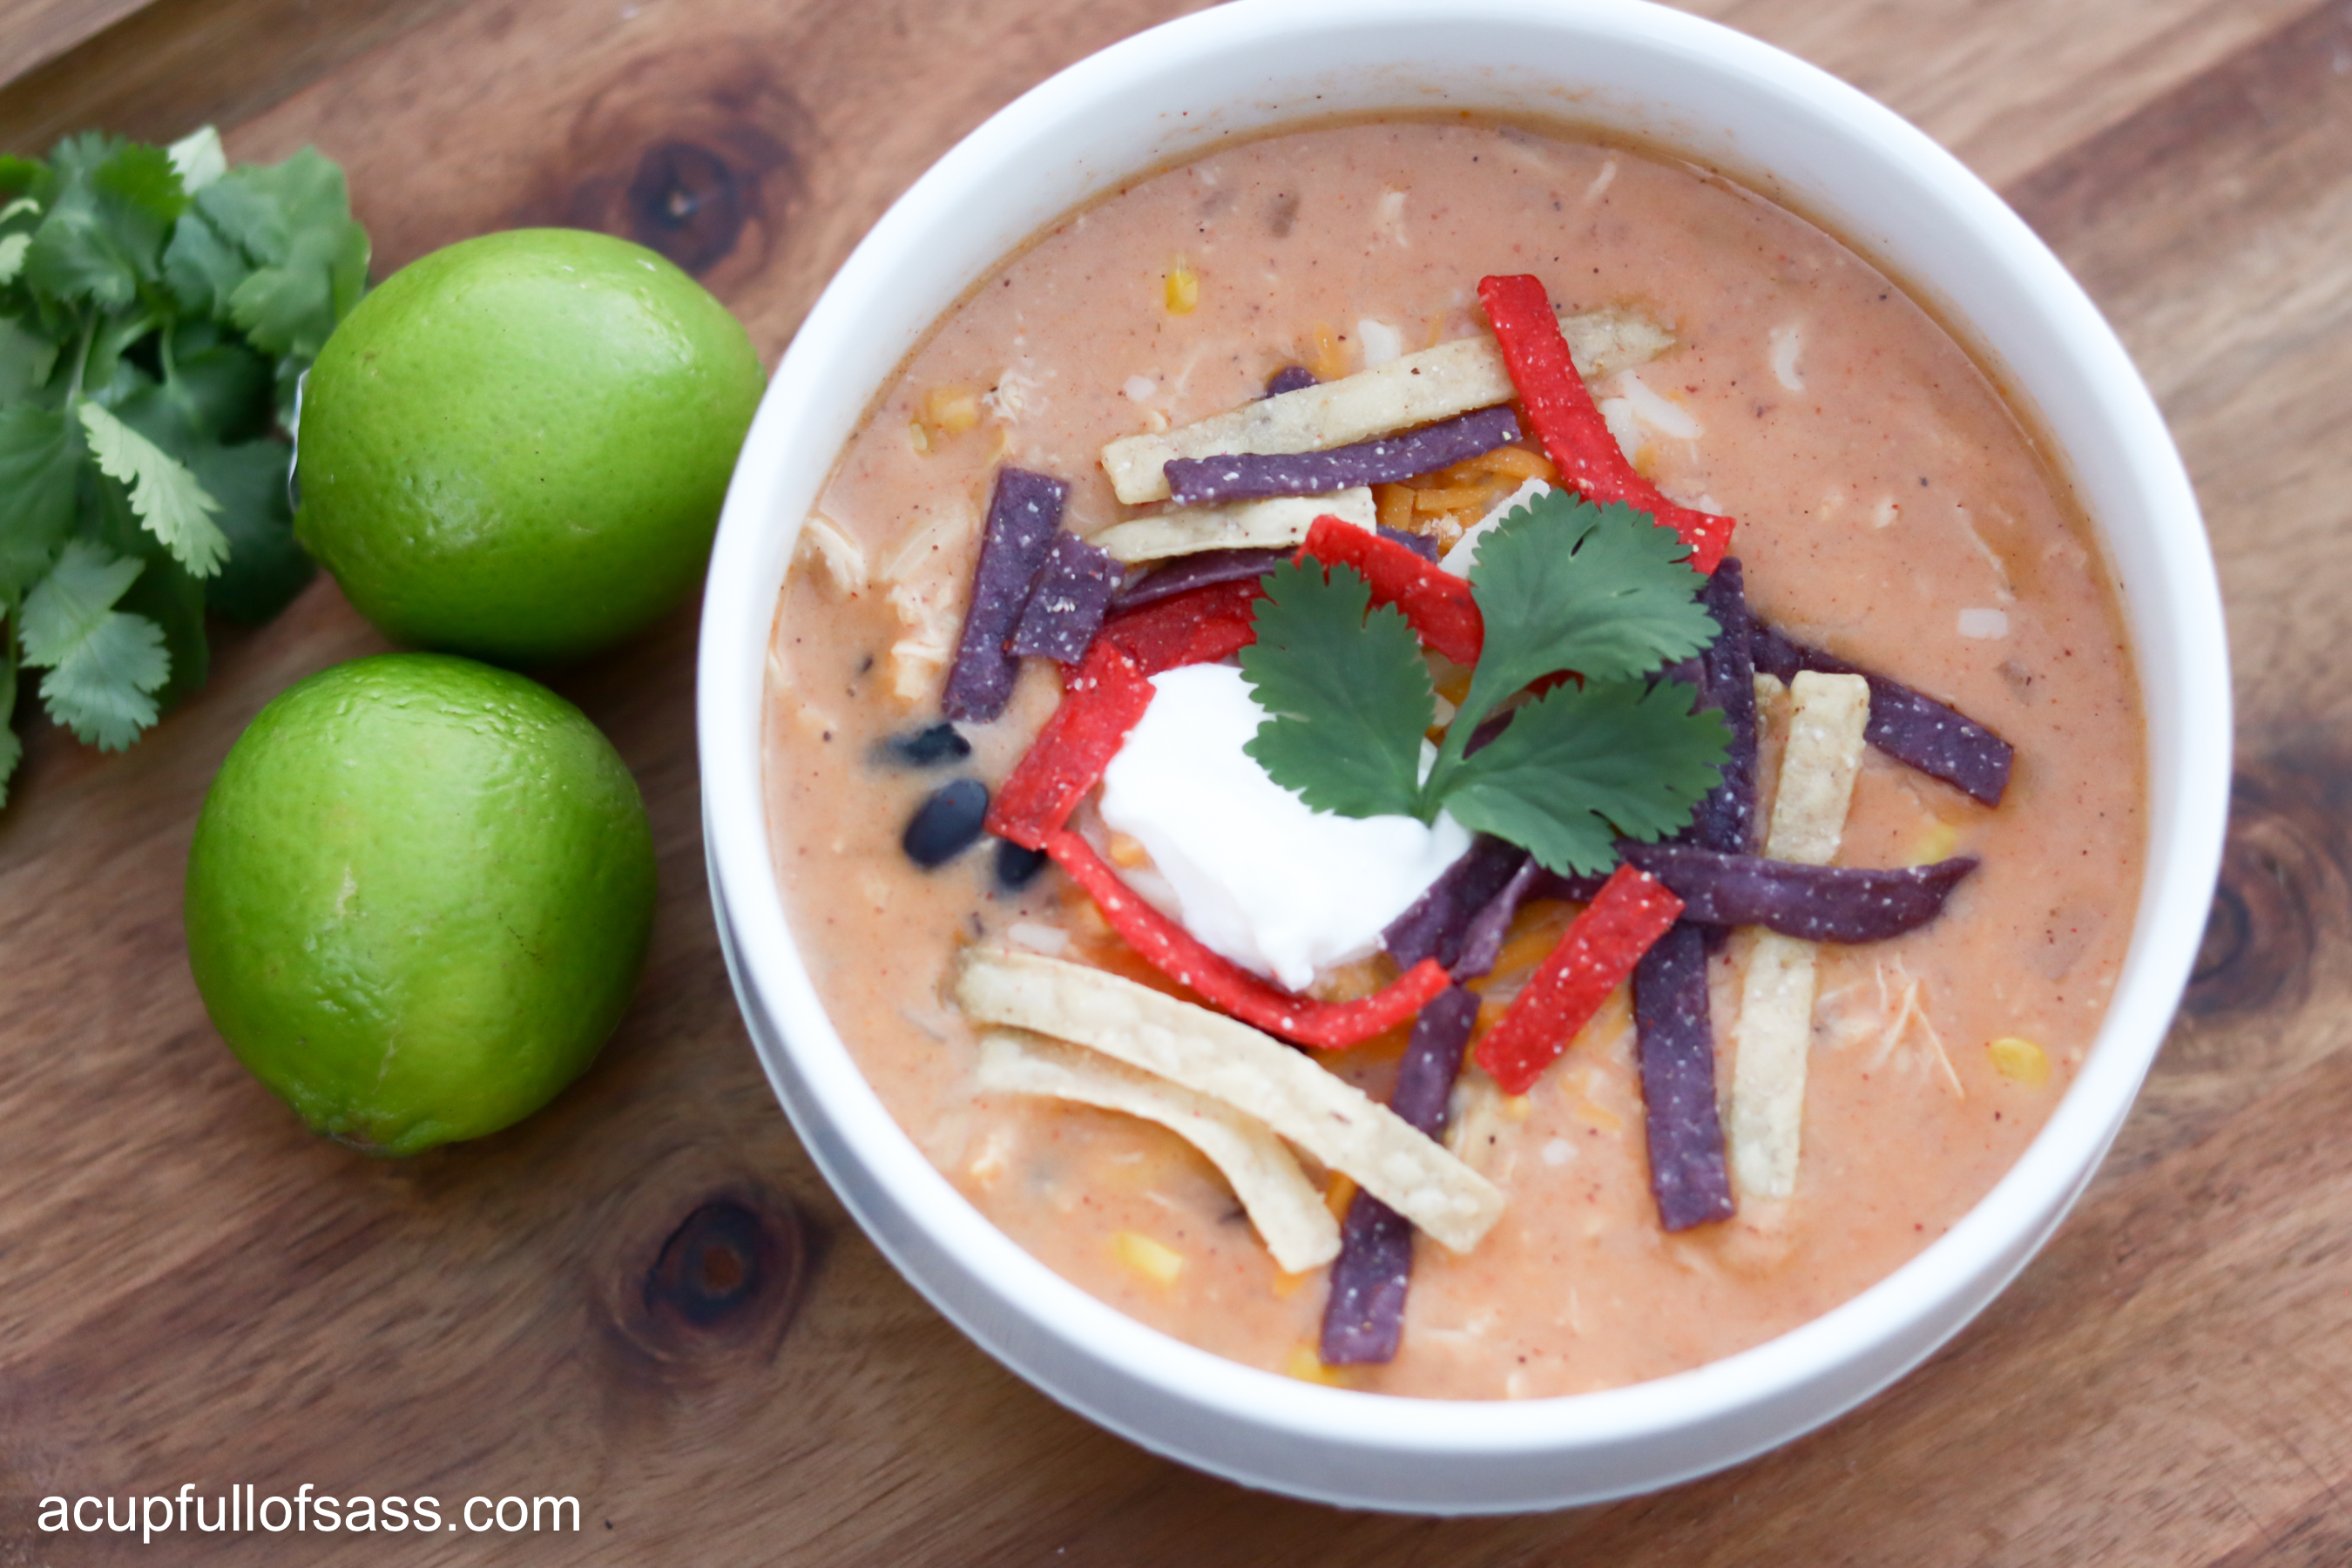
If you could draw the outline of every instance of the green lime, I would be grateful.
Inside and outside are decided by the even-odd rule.
[[[238,1058],[318,1131],[372,1152],[399,1155],[499,1130],[542,1105],[587,1068],[629,1003],[654,917],[655,859],[648,823],[633,777],[608,741],[575,707],[528,679],[460,658],[398,653],[354,660],[307,678],[269,702],[231,750],[205,798],[190,852],[184,907],[191,964],[207,1011]]]
[[[730,471],[763,387],[763,374],[745,331],[714,297],[656,252],[601,234],[562,228],[501,232],[457,243],[411,263],[366,297],[335,330],[305,382],[299,430],[297,538],[333,574],[360,613],[396,640],[514,664],[566,658],[621,639],[676,604],[700,578]]]

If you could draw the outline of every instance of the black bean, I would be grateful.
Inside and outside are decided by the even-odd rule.
[[[989,791],[979,781],[966,778],[955,780],[932,793],[915,812],[902,837],[903,851],[919,866],[930,869],[953,858],[977,841],[989,804]]]
[[[1029,849],[1009,840],[999,839],[996,844],[994,855],[994,875],[999,884],[1006,889],[1018,889],[1034,879],[1047,862],[1048,857],[1043,849]]]
[[[946,764],[970,756],[972,746],[950,722],[943,721],[925,728],[888,737],[881,746],[887,760],[909,767],[923,768]]]

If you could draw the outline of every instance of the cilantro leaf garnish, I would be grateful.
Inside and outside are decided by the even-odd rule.
[[[1422,736],[1433,716],[1428,668],[1402,615],[1387,607],[1366,616],[1370,586],[1352,569],[1276,568],[1257,614],[1258,642],[1243,655],[1244,673],[1270,716],[1246,750],[1274,778],[1314,807],[1349,816],[1452,814],[1462,824],[1517,844],[1555,872],[1599,872],[1614,861],[1617,838],[1654,841],[1685,826],[1694,805],[1717,784],[1729,734],[1717,713],[1695,710],[1695,694],[1684,683],[1656,679],[1666,667],[1706,649],[1720,634],[1696,596],[1703,581],[1686,565],[1687,545],[1645,514],[1622,505],[1597,506],[1558,489],[1516,510],[1480,542],[1469,581],[1485,626],[1482,653],[1426,780],[1417,777]],[[1512,710],[1507,725],[1473,754],[1467,742],[1502,708],[1548,676],[1570,679]]]
[[[296,381],[365,286],[368,238],[351,216],[342,172],[312,151],[271,167],[232,167],[209,128],[163,149],[94,132],[65,138],[44,161],[0,154],[0,803],[22,747],[9,730],[17,668],[44,668],[39,691],[50,717],[89,742],[121,747],[205,678],[206,609],[248,622],[274,616],[311,572],[291,535],[285,426]]]
[[[1265,724],[1244,750],[1276,780],[1300,779],[1294,786],[1310,807],[1350,816],[1415,814],[1420,808],[1419,768],[1423,732],[1434,720],[1433,690],[1417,635],[1392,605],[1370,610],[1370,586],[1356,570],[1286,563],[1264,578],[1267,595],[1255,612],[1256,642],[1241,654],[1242,670],[1260,706],[1280,721]]]
[[[1490,833],[1528,849],[1547,868],[1568,874],[1605,871],[1616,859],[1614,839],[1627,837],[1647,842],[1674,834],[1688,822],[1693,806],[1715,785],[1728,745],[1728,731],[1717,712],[1693,713],[1696,689],[1682,682],[1625,680],[1565,684],[1513,710],[1510,723],[1458,771],[1444,807],[1467,828]]]
[[[1685,563],[1689,549],[1673,531],[1622,502],[1600,507],[1557,488],[1516,509],[1476,545],[1470,579],[1488,637],[1465,706],[1486,707],[1545,675],[1573,669],[1591,681],[1628,679],[1696,654],[1714,643],[1719,630],[1695,596],[1701,581]]]

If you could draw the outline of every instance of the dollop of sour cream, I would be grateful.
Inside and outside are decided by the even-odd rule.
[[[1138,840],[1175,892],[1181,923],[1213,951],[1292,990],[1305,990],[1318,971],[1368,956],[1378,949],[1381,929],[1404,910],[1471,843],[1470,832],[1442,812],[1433,826],[1403,815],[1355,819],[1310,809],[1243,752],[1266,717],[1236,668],[1204,664],[1173,669],[1153,677],[1154,697],[1103,775],[1100,811],[1106,825]]]

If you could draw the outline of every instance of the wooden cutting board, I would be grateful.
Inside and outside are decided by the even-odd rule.
[[[0,824],[0,1565],[108,1562],[803,1563],[1932,1564],[2352,1563],[2352,1055],[2340,1048],[2352,981],[2352,686],[2336,690],[2352,615],[2352,2],[2299,0],[1709,0],[1693,6],[1818,61],[1918,121],[2000,188],[2085,281],[2147,373],[2196,476],[2229,595],[2239,712],[2238,791],[2225,877],[2188,1005],[2115,1155],[2071,1222],[2011,1291],[1928,1366],[1826,1431],[1719,1477],[1613,1507],[1501,1521],[1436,1522],[1343,1513],[1255,1495],[1158,1460],[1052,1405],[971,1346],[909,1290],[845,1218],[776,1109],[733,1008],[706,901],[691,732],[691,614],[558,681],[621,745],[652,806],[664,881],[656,946],[636,1006],[593,1073],[549,1110],[503,1136],[401,1164],[371,1163],[313,1140],[226,1056],[191,987],[178,920],[181,865],[204,785],[246,721],[294,678],[382,645],[322,580],[269,628],[224,637],[211,686],[130,753],[105,758],[42,730]],[[216,119],[236,157],[271,160],[311,142],[346,165],[383,273],[447,240],[523,221],[613,227],[684,259],[745,319],[772,363],[829,273],[893,196],[962,132],[1051,70],[1185,6],[1159,0],[0,0],[0,149],[30,151],[89,123],[160,139]],[[579,1533],[128,1538],[38,1533],[38,1499],[177,1490],[287,1492],[578,1497]]]

